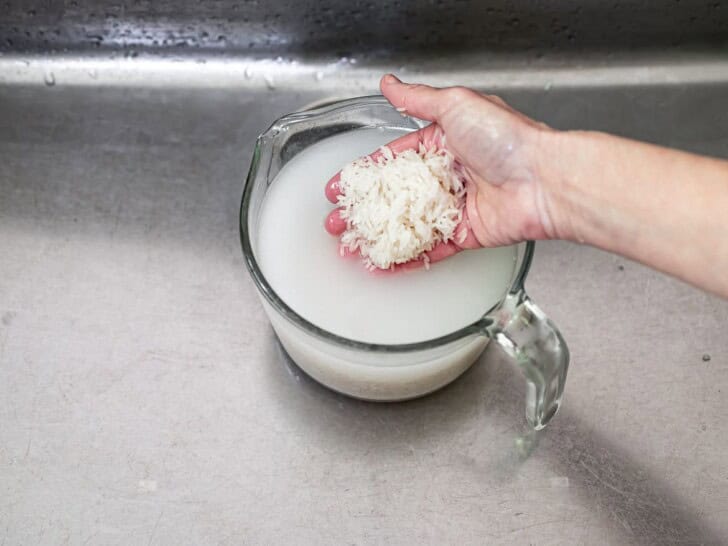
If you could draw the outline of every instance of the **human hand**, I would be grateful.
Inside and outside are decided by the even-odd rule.
[[[433,122],[427,127],[388,144],[394,153],[420,146],[446,148],[454,157],[466,184],[467,195],[463,219],[452,242],[438,245],[426,254],[430,261],[438,261],[463,249],[507,245],[534,239],[563,239],[589,244],[641,262],[728,298],[728,276],[720,273],[728,269],[728,252],[725,213],[728,208],[728,162],[591,131],[554,131],[507,106],[499,97],[481,95],[463,87],[440,89],[427,86],[405,84],[389,74],[381,80],[381,91],[394,107],[405,110],[407,114]],[[327,216],[326,230],[337,237],[347,228],[337,209]],[[336,204],[338,175],[326,185],[327,198]],[[420,267],[424,260],[416,260],[401,267]]]
[[[474,91],[461,87],[441,89],[415,84],[405,84],[392,75],[386,75],[381,80],[381,91],[394,107],[402,109],[409,115],[433,122],[429,126],[393,141],[387,146],[396,154],[408,149],[417,149],[421,143],[427,148],[447,149],[453,156],[466,184],[467,194],[463,220],[457,230],[453,241],[439,244],[426,254],[430,261],[435,262],[465,249],[508,245],[531,239],[544,239],[556,236],[552,206],[541,169],[545,135],[554,131],[511,108],[498,97],[482,95]],[[339,215],[339,209],[335,209],[326,219],[325,225],[328,232],[338,237],[346,228],[346,223]],[[326,184],[326,196],[333,203],[337,202],[339,173]]]

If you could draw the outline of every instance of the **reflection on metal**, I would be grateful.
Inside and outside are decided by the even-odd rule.
[[[626,0],[618,2],[563,0],[463,0],[420,0],[397,2],[378,0],[347,2],[307,0],[236,1],[160,0],[83,0],[77,1],[13,0],[4,2],[0,19],[0,45],[3,49],[120,51],[129,56],[148,49],[162,49],[174,54],[198,51],[274,56],[283,55],[316,55],[344,57],[389,57],[393,54],[448,53],[477,50],[485,53],[520,52],[532,56],[545,53],[643,49],[671,51],[725,45],[728,38],[728,9],[718,1],[685,0],[666,4],[663,0]]]
[[[728,544],[726,467],[728,368],[728,303],[629,262],[580,246],[546,242],[537,249],[527,288],[559,323],[573,358],[564,408],[544,434],[523,431],[522,382],[495,347],[459,381],[427,398],[399,404],[370,404],[338,396],[287,367],[244,269],[238,241],[238,205],[255,137],[280,115],[332,97],[372,94],[383,70],[430,83],[496,89],[510,104],[555,127],[603,130],[728,158],[728,81],[724,43],[728,5],[720,1],[530,2],[385,2],[360,2],[35,1],[0,2],[0,184],[0,521],[7,544],[124,542],[294,544],[394,543],[473,544]],[[365,48],[378,42],[399,59]],[[637,45],[640,52],[612,52]]]
[[[344,91],[350,96],[375,88],[384,71],[395,71],[404,79],[412,81],[424,80],[433,85],[444,86],[456,84],[493,90],[524,89],[551,92],[561,89],[598,87],[676,86],[695,84],[728,84],[728,56],[707,51],[700,54],[668,55],[662,54],[621,56],[608,63],[600,57],[546,59],[534,64],[517,57],[507,63],[470,54],[444,59],[414,59],[404,67],[381,61],[355,64],[311,60],[279,62],[273,59],[221,57],[168,57],[149,54],[132,59],[107,57],[103,55],[6,53],[0,56],[0,84],[27,85],[48,82],[49,75],[54,75],[59,84],[78,86],[117,86],[213,88],[240,88],[258,90],[327,90]]]

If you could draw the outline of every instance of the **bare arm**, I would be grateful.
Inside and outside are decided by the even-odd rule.
[[[418,118],[433,121],[431,126],[389,144],[395,151],[419,145],[446,147],[460,164],[467,188],[467,202],[462,229],[468,232],[461,245],[450,242],[431,251],[432,262],[468,248],[506,245],[529,239],[564,239],[589,244],[636,260],[728,298],[728,162],[593,132],[559,132],[526,117],[495,97],[480,94],[465,88],[439,89],[423,85],[404,84],[390,74],[381,80],[382,92],[393,105]],[[327,221],[327,228],[334,236],[344,230],[344,223],[334,210]],[[327,185],[327,196],[336,203],[336,176]]]
[[[548,186],[557,220],[557,237],[587,243],[625,256],[675,276],[700,287],[728,298],[728,162],[700,156],[599,133],[583,132],[553,132],[546,139],[549,159],[544,166],[544,183]]]

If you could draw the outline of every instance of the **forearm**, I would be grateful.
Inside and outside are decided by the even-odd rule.
[[[728,162],[694,155],[599,133],[585,132],[557,132],[550,136],[551,158],[546,163],[547,197],[558,237],[586,243],[634,259],[728,298]]]

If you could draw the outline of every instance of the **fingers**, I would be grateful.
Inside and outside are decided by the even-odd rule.
[[[446,243],[442,242],[435,245],[432,250],[426,253],[431,263],[437,262],[454,255],[461,250],[454,242],[450,241]]]
[[[495,95],[483,95],[473,90],[461,87],[437,88],[422,84],[412,84],[404,83],[392,74],[387,74],[380,80],[380,88],[383,94],[394,107],[409,115],[422,119],[435,122],[440,122],[442,118],[453,105],[458,104],[465,100],[471,100],[476,97],[489,102],[504,110],[532,123],[535,122],[508,104],[501,98]]]
[[[382,93],[393,106],[411,116],[430,121],[436,121],[442,108],[443,96],[443,90],[420,84],[406,84],[402,82],[392,74],[387,74],[381,79],[380,86]]]
[[[455,231],[454,238],[446,243],[442,242],[435,245],[432,250],[426,253],[431,263],[434,263],[450,257],[463,250],[475,249],[482,247],[471,228],[467,214],[467,210],[463,210],[463,219]]]
[[[390,142],[386,146],[396,155],[408,150],[417,150],[423,141],[422,129],[417,131],[409,133]],[[369,156],[375,160],[382,156],[381,149],[379,149]]]
[[[402,264],[397,264],[387,269],[382,269],[374,267],[368,270],[370,274],[378,276],[386,276],[400,272],[417,269],[424,267],[425,263],[423,260],[419,259]],[[361,259],[361,256],[359,252],[350,250],[348,246],[339,243],[339,253],[342,259]]]
[[[346,229],[346,221],[341,217],[340,213],[342,209],[340,208],[336,208],[329,213],[326,218],[324,223],[326,231],[330,234],[337,237],[341,235]]]
[[[453,241],[437,243],[431,251],[425,253],[427,260],[431,263],[435,263],[450,257],[464,250],[475,248],[480,248],[480,244],[476,242],[471,246],[462,246]],[[405,263],[397,264],[390,268],[385,270],[377,268],[372,269],[371,272],[377,274],[388,274],[400,271],[408,271],[423,268],[427,261],[421,257]],[[329,233],[336,236],[340,235],[346,228],[345,224],[338,214],[338,208],[331,213],[327,219],[326,228]],[[339,244],[339,254],[344,258],[360,257],[359,252],[352,252],[347,246]],[[329,220],[334,214],[337,218],[331,222],[342,222],[342,224],[336,224],[336,227],[330,229]]]
[[[341,193],[339,188],[340,176],[340,172],[337,172],[327,183],[325,187],[325,193],[326,197],[330,202],[335,204],[338,203],[338,197]]]
[[[430,251],[425,253],[430,263],[434,263],[450,257],[464,250],[475,249],[482,247],[471,228],[466,209],[463,212],[463,219],[456,229],[453,240],[437,243]],[[423,259],[419,258],[409,262],[395,266],[395,270],[404,269],[415,269],[424,266],[425,262]]]
[[[399,154],[407,150],[418,150],[421,143],[427,149],[438,149],[442,147],[443,132],[438,125],[433,123],[424,128],[414,132],[409,133],[387,144],[387,147],[395,154]]]
[[[471,225],[468,214],[467,207],[464,207],[462,214],[462,219],[455,231],[453,242],[461,249],[474,249],[481,248],[482,246],[476,237]]]

